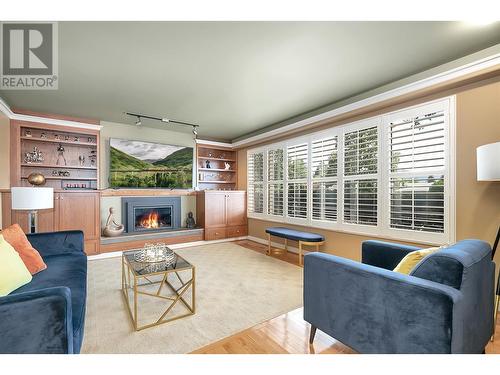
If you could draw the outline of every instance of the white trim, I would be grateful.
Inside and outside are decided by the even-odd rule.
[[[214,141],[205,140],[201,139],[196,139],[195,143],[202,146],[204,145],[209,146],[220,147],[224,147],[233,149],[235,147],[234,144],[230,143]]]
[[[46,117],[41,117],[37,116],[20,114],[14,113],[6,103],[0,97],[0,112],[3,112],[9,119],[14,120],[30,122],[47,124],[84,129],[95,130],[100,131],[104,126],[75,121],[57,119]]]
[[[247,239],[247,236],[239,236],[241,237],[236,237],[218,240],[202,241],[198,241],[166,245],[171,249],[175,250],[176,249],[206,245],[214,244],[219,243],[230,242]],[[116,251],[112,252],[95,255],[91,255],[86,258],[89,260],[96,260],[110,258],[118,257],[122,255],[123,251]],[[129,251],[133,249],[128,250],[123,250],[125,251]]]
[[[251,143],[261,141],[267,138],[289,132],[313,123],[321,121],[343,114],[387,100],[423,89],[472,73],[500,64],[500,52],[493,55],[461,66],[402,86],[340,107],[296,122],[279,128],[275,129],[232,143],[233,147],[241,147]]]

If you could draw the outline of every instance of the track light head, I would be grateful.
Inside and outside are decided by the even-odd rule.
[[[193,126],[192,132],[196,137],[198,134],[198,132],[196,126]]]
[[[171,121],[167,118],[162,118],[161,121],[167,123],[169,123]]]
[[[135,123],[136,126],[140,126],[142,125],[141,116],[140,118],[138,115],[137,120]]]

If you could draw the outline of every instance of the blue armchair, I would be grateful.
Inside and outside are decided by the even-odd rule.
[[[34,275],[32,281],[4,297],[0,297],[0,353],[79,353],[83,337],[86,297],[87,259],[83,251],[84,247],[83,233],[79,231],[67,231],[65,232],[44,233],[28,235],[29,241],[40,253],[44,261],[47,265],[47,269]]]
[[[493,331],[494,271],[490,247],[487,243],[477,240],[465,240],[426,257],[417,265],[409,276],[391,271],[407,253],[419,248],[377,241],[365,241],[362,246],[362,263],[327,254],[310,253],[304,257],[304,319],[311,324],[310,343],[314,341],[314,333],[319,329],[360,353],[482,353]]]

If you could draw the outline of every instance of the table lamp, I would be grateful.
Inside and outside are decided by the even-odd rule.
[[[52,209],[54,205],[53,200],[53,188],[45,187],[11,187],[11,210],[19,210],[30,211],[28,217],[28,233],[36,233],[38,225],[37,214],[37,210],[46,209]]]
[[[477,181],[496,181],[500,182],[500,142],[483,145],[477,148]],[[494,329],[495,331],[498,310],[500,299],[500,273],[497,282],[496,294],[494,312]],[[492,248],[492,258],[493,260],[500,238],[500,227],[499,227],[494,244]]]

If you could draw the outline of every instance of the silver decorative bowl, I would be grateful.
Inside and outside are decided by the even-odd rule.
[[[168,262],[172,263],[175,257],[175,253],[164,244],[162,243],[151,244],[153,243],[145,243],[144,248],[138,251],[134,255],[134,260],[138,262],[145,263]]]

